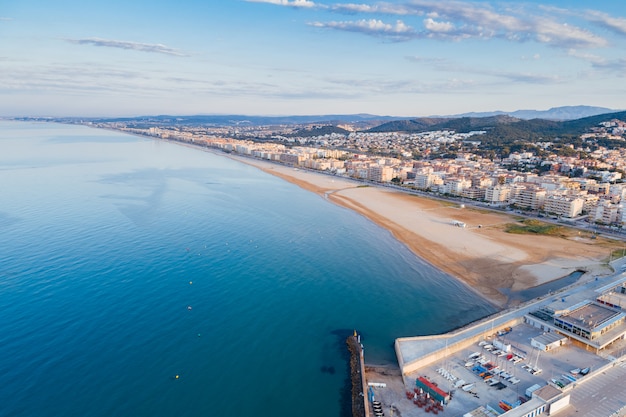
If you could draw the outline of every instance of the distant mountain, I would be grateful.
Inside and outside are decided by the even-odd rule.
[[[416,119],[405,121],[391,121],[370,129],[369,132],[392,132],[396,131],[413,132],[421,132],[437,130],[453,130],[460,133],[465,133],[475,130],[486,130],[485,134],[480,136],[480,141],[504,144],[519,141],[534,142],[542,140],[550,140],[558,138],[573,138],[587,132],[593,127],[597,127],[599,123],[616,119],[626,121],[626,111],[591,116],[573,120],[563,121],[536,119],[526,120],[505,115],[481,117],[441,118],[440,119],[430,118]]]
[[[76,117],[56,118],[41,118],[47,120],[55,120],[65,122],[81,122],[90,121],[95,123],[116,122],[121,122],[134,127],[169,126],[234,126],[285,125],[322,124],[330,125],[351,124],[357,129],[364,130],[388,122],[397,122],[398,131],[414,131],[443,123],[455,119],[468,119],[496,117],[510,117],[520,120],[540,119],[553,120],[573,120],[591,116],[615,112],[609,108],[585,106],[566,106],[553,108],[544,111],[528,110],[519,110],[512,112],[495,111],[491,112],[477,112],[446,116],[416,117],[405,117],[385,116],[366,114],[275,116],[225,115],[193,115],[181,116],[165,115],[113,118],[80,118]],[[479,124],[490,123],[490,120],[482,120]],[[27,117],[18,119],[39,119]],[[499,121],[504,122],[506,118]]]
[[[487,117],[499,115],[508,115],[516,118],[529,120],[534,119],[559,120],[572,120],[592,116],[616,112],[617,110],[602,107],[584,106],[571,106],[555,107],[548,110],[538,111],[540,110],[519,110],[511,112],[496,111],[492,112],[474,112],[461,114],[453,116],[445,116],[448,117]]]
[[[342,128],[332,125],[321,125],[323,126],[318,126],[308,129],[299,129],[292,133],[284,136],[291,137],[306,137],[321,136],[335,133],[345,135],[350,133],[350,132]]]
[[[315,115],[293,116],[258,116],[236,115],[210,115],[176,116],[165,115],[153,116],[147,116],[124,118],[106,118],[92,119],[93,122],[121,122],[138,126],[169,125],[192,126],[207,125],[222,126],[243,126],[276,125],[307,124],[317,123],[321,124],[362,123],[369,124],[369,126],[378,124],[386,121],[404,119],[401,117],[383,116],[364,114],[356,114],[352,115]]]
[[[420,118],[411,120],[395,121],[388,122],[373,128],[368,132],[390,132],[394,131],[417,132],[440,130],[452,130],[465,133],[470,131],[477,130],[491,129],[495,126],[520,122],[522,120],[506,115],[498,115],[486,117],[459,117],[437,118]]]

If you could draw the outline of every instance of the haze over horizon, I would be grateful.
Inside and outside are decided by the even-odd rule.
[[[187,1],[177,6],[165,1],[94,1],[89,3],[67,0],[55,2],[6,0],[0,7],[0,91],[0,116],[134,116],[154,114],[252,114],[261,115],[352,114],[362,113],[399,116],[418,116],[527,109],[545,110],[551,107],[585,105],[624,109],[626,62],[626,11],[616,2],[577,2],[575,6],[562,0],[499,2],[414,0],[381,2],[369,1],[253,0]]]

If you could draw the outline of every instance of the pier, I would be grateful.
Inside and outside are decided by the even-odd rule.
[[[348,337],[346,341],[347,346],[350,353],[350,366],[352,403],[352,413],[353,417],[369,417],[369,403],[367,395],[367,382],[365,376],[365,367],[364,362],[363,347],[360,341],[360,337],[355,330],[354,334]]]

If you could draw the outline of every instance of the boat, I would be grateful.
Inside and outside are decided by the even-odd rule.
[[[463,390],[467,392],[471,390],[474,386],[474,384],[467,384],[462,387]]]
[[[590,372],[590,368],[585,368],[580,371],[580,374],[584,376],[588,374]]]

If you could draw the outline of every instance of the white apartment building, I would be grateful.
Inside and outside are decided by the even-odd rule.
[[[384,166],[376,164],[370,166],[368,170],[367,179],[378,182],[388,182],[392,180],[394,173],[394,169],[390,166]]]
[[[583,200],[584,198],[583,211],[586,213],[595,213],[595,211],[599,201],[599,197],[596,195],[591,194],[587,194],[582,196]]]
[[[542,208],[547,194],[546,190],[532,184],[528,184],[523,188],[521,189],[516,197],[515,204],[523,208],[528,208],[533,210],[537,210]]]
[[[435,174],[429,173],[423,174],[416,174],[415,179],[415,184],[416,188],[421,189],[428,189],[435,185],[443,184],[443,181],[440,176]]]
[[[550,195],[545,198],[544,207],[544,211],[548,213],[552,213],[563,217],[572,218],[581,214],[584,206],[584,199],[580,197],[561,195]]]
[[[512,187],[508,185],[495,185],[497,186],[490,187],[485,190],[485,201],[486,201],[492,204],[508,203],[511,197]]]
[[[440,186],[440,192],[445,194],[460,195],[464,189],[471,187],[471,181],[463,178],[450,178],[444,181],[443,186]]]
[[[614,204],[607,200],[601,200],[598,204],[594,216],[594,221],[600,222],[604,224],[610,224],[616,222],[620,218],[620,205]],[[621,218],[623,218],[622,214]]]
[[[471,187],[463,189],[462,193],[461,191],[461,196],[469,199],[478,200],[484,200],[486,193],[486,189],[484,188],[477,187],[471,186]]]

